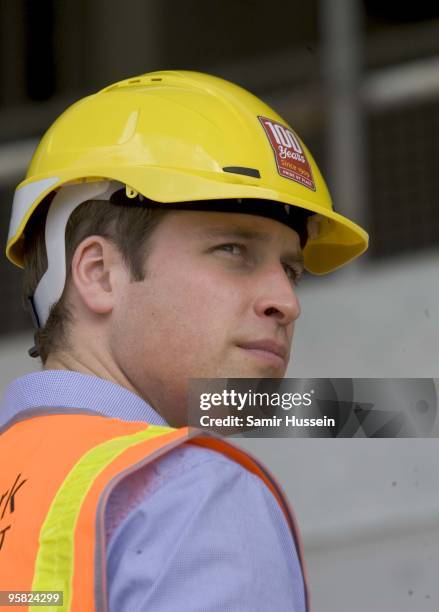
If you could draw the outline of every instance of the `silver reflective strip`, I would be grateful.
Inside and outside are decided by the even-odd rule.
[[[85,183],[63,186],[55,196],[50,206],[46,222],[45,237],[48,264],[48,268],[38,284],[33,297],[34,306],[37,313],[40,327],[44,326],[47,321],[51,306],[57,302],[61,296],[64,288],[66,276],[65,230],[69,218],[74,209],[87,200],[92,199],[106,200],[116,191],[125,185],[115,181],[100,181],[92,183]]]
[[[40,197],[44,192],[61,180],[57,177],[50,177],[33,182],[18,188],[15,192],[13,201],[11,217],[8,235],[8,243],[16,234],[23,220],[34,203],[36,199]]]

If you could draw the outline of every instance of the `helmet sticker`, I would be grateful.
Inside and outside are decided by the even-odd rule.
[[[278,172],[282,177],[293,180],[306,187],[314,191],[316,190],[311,168],[298,137],[290,128],[276,121],[262,116],[258,116],[274,152]]]

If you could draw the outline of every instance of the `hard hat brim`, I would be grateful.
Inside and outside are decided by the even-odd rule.
[[[24,181],[17,187],[17,191],[36,182],[40,181],[47,186],[29,205],[28,210],[22,210],[10,230],[6,252],[8,259],[19,267],[23,267],[22,242],[24,227],[35,209],[48,194],[65,184],[77,181],[93,181],[101,179],[110,179],[122,182],[147,198],[163,204],[206,200],[248,198],[272,201],[305,209],[320,215],[325,219],[318,238],[309,239],[304,249],[305,269],[313,274],[321,275],[338,269],[362,254],[368,248],[368,234],[358,225],[332,210],[317,205],[310,200],[258,185],[258,179],[247,176],[235,176],[232,183],[230,174],[212,171],[174,169],[169,167],[145,166],[94,167],[94,176],[90,177],[90,170],[85,171],[77,168],[65,169],[56,176],[40,176]]]

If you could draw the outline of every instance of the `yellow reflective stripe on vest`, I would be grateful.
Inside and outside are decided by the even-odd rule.
[[[119,455],[128,448],[140,442],[157,437],[175,430],[170,427],[149,425],[146,429],[136,433],[115,438],[98,445],[83,455],[70,472],[59,489],[52,504],[41,529],[39,541],[40,545],[36,561],[32,590],[37,591],[63,591],[63,606],[48,606],[44,609],[55,612],[68,611],[71,605],[73,568],[74,536],[76,522],[84,500],[96,477]],[[29,610],[39,612],[40,607],[30,606]]]

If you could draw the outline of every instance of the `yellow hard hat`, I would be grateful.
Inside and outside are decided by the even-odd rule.
[[[159,71],[121,81],[75,103],[58,118],[45,134],[35,152],[25,179],[16,189],[5,255],[17,266],[23,267],[23,239],[27,222],[38,205],[52,192],[64,185],[110,179],[125,185],[129,196],[139,194],[158,203],[196,202],[218,200],[232,201],[237,199],[276,202],[317,213],[316,222],[304,249],[305,268],[313,274],[324,274],[349,262],[367,249],[369,236],[362,228],[334,211],[328,189],[312,156],[295,131],[271,108],[246,90],[223,79],[192,71]]]

